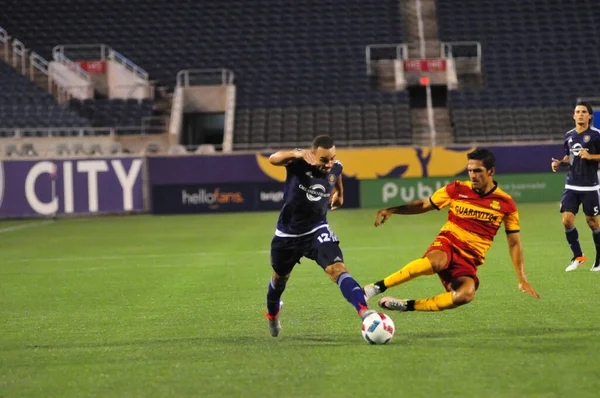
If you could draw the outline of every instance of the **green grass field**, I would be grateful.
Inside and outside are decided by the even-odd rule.
[[[270,337],[262,312],[270,271],[268,251],[277,213],[266,213],[168,217],[141,216],[69,219],[41,224],[37,221],[0,221],[0,397],[73,397],[96,396],[135,397],[365,397],[597,397],[600,386],[600,311],[599,300],[600,274],[589,272],[589,264],[572,274],[563,272],[571,256],[563,235],[557,204],[521,204],[522,236],[529,280],[542,296],[538,301],[519,291],[503,232],[498,237],[479,273],[481,285],[474,302],[456,310],[439,313],[390,313],[397,327],[394,339],[387,346],[370,346],[361,339],[359,317],[317,265],[307,259],[295,269],[283,298],[282,332],[278,338]],[[330,223],[340,239],[349,270],[362,285],[382,278],[423,253],[445,220],[445,212],[414,216],[395,216],[382,229],[372,227],[375,210],[343,210],[330,214]],[[437,276],[422,277],[388,292],[404,298],[427,298],[443,291]],[[581,214],[577,221],[584,250],[592,259],[595,253],[590,233]]]

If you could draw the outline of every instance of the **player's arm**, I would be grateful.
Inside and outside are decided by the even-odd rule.
[[[376,227],[384,223],[393,214],[400,214],[407,215],[420,214],[436,209],[429,198],[424,200],[418,200],[402,205],[385,209],[379,210],[376,216],[375,223]]]
[[[556,172],[558,168],[564,166],[568,166],[569,164],[569,157],[570,156],[566,155],[561,160],[552,158],[551,166],[553,172]]]
[[[593,154],[589,153],[585,148],[583,149],[582,149],[579,155],[582,159],[598,161],[600,161],[600,154]]]
[[[522,292],[526,292],[538,299],[540,296],[527,281],[527,277],[524,268],[524,259],[521,241],[519,232],[513,232],[507,231],[507,238],[510,256],[516,272],[519,283],[519,288]]]
[[[340,174],[337,179],[334,188],[332,195],[331,204],[331,210],[335,210],[343,205],[344,199],[344,190],[342,180],[342,174]]]
[[[304,159],[308,164],[312,165],[316,165],[316,159],[312,151],[308,150],[296,149],[291,151],[284,150],[276,152],[269,157],[269,162],[276,166],[286,166],[294,159]]]

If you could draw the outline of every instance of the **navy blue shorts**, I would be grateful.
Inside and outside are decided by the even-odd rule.
[[[599,209],[600,204],[599,193],[598,191],[576,191],[568,189],[565,189],[562,195],[561,200],[560,212],[570,212],[574,214],[578,214],[579,206],[583,204],[583,211],[586,216],[598,216],[600,212]]]
[[[324,269],[328,266],[338,262],[343,262],[343,255],[339,246],[339,242],[335,234],[328,227],[324,226],[313,233],[299,237],[282,237],[274,236],[271,245],[271,266],[276,273],[283,276],[289,274],[302,257],[306,257],[315,261]]]

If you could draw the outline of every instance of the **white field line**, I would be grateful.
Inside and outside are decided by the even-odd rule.
[[[3,228],[0,229],[0,233],[4,233],[11,232],[23,229],[41,226],[44,225],[55,222],[52,220],[45,220],[47,221],[40,222],[36,222],[24,224]]]
[[[180,253],[144,254],[111,255],[68,257],[60,257],[46,258],[42,257],[34,258],[26,258],[10,260],[0,260],[3,264],[20,263],[66,262],[83,262],[90,261],[113,260],[147,259],[185,257],[210,256],[230,256],[233,252],[221,251],[219,252],[201,251],[200,252]],[[408,245],[393,245],[395,246],[375,247],[358,247],[344,248],[342,252],[353,251],[377,251],[397,249],[407,249],[417,247]],[[256,250],[252,251],[236,251],[234,255],[247,254],[269,254],[271,250]]]
[[[0,263],[5,264],[28,263],[52,263],[56,262],[63,263],[76,262],[99,261],[122,260],[174,258],[183,257],[218,256],[231,256],[233,252],[227,251],[217,251],[213,252],[207,251],[197,251],[199,252],[179,253],[180,252],[155,254],[150,253],[146,254],[105,255],[93,256],[59,257],[46,258],[48,257],[27,258],[8,260],[0,260]],[[401,251],[407,249],[422,248],[424,252],[428,248],[421,245],[413,245],[400,244],[389,246],[361,247],[352,247],[342,248],[342,252],[350,252],[355,251],[359,252],[378,251],[389,251],[387,250]],[[269,254],[271,250],[255,250],[251,251],[236,251],[235,255],[261,255]],[[554,244],[565,243],[564,242],[539,242],[528,244],[527,247],[537,247],[541,246],[545,247],[550,244]],[[109,267],[93,268],[96,269],[110,269]]]

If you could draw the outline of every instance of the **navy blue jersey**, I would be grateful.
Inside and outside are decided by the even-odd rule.
[[[317,168],[308,164],[302,159],[294,159],[286,166],[287,174],[284,189],[284,203],[277,224],[276,235],[283,237],[296,236],[308,233],[327,223],[326,215],[330,205],[330,196],[337,180],[342,172],[342,164],[336,160],[331,170],[327,173],[323,173]]]
[[[564,145],[565,155],[569,156],[569,170],[566,179],[565,188],[578,191],[586,191],[598,189],[598,161],[582,159],[578,156],[582,149],[586,149],[591,154],[600,154],[600,131],[592,127],[581,133],[577,133],[575,129],[570,130],[565,134]]]

